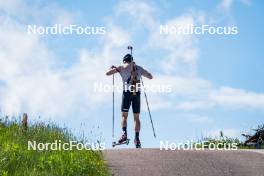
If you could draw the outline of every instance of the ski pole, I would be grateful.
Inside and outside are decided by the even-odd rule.
[[[113,73],[112,82],[113,86],[112,87],[113,91],[112,89],[112,101],[113,105],[112,109],[113,113],[112,116],[113,114],[112,119],[112,136],[114,139],[114,119],[115,121],[114,116],[114,86],[115,82],[114,78],[114,74]]]
[[[152,127],[154,137],[156,138],[156,132],[155,134],[154,124],[153,123],[151,114],[148,101],[144,86],[143,80],[144,79],[140,76],[142,84],[143,90],[144,90],[144,94],[147,106],[150,119]]]

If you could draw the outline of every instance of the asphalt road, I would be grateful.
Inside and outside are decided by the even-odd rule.
[[[114,176],[264,176],[264,153],[241,150],[233,151],[211,151],[207,150],[201,151],[184,151],[182,150],[168,151],[156,149],[114,149],[112,150],[105,150],[103,153],[105,157],[107,164]]]

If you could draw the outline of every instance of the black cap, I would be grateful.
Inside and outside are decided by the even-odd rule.
[[[133,60],[133,58],[131,54],[126,54],[123,58],[123,62],[127,62],[131,63]]]

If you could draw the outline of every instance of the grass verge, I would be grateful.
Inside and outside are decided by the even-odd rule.
[[[60,176],[64,175],[69,176],[106,176],[110,175],[104,161],[100,151],[88,150],[79,150],[75,149],[71,150],[44,150],[40,151],[36,150],[28,150],[28,141],[37,141],[42,143],[53,142],[56,140],[61,140],[61,143],[69,143],[70,140],[77,140],[67,129],[60,128],[54,124],[36,123],[28,127],[26,131],[19,123],[15,121],[3,122],[3,119],[0,123],[0,176],[19,176],[23,175],[28,176]]]

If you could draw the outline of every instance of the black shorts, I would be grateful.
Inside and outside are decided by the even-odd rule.
[[[123,91],[122,101],[121,110],[123,112],[128,112],[131,104],[132,102],[132,107],[133,113],[140,113],[140,92],[136,92],[136,95],[133,95],[133,93],[129,91]]]

